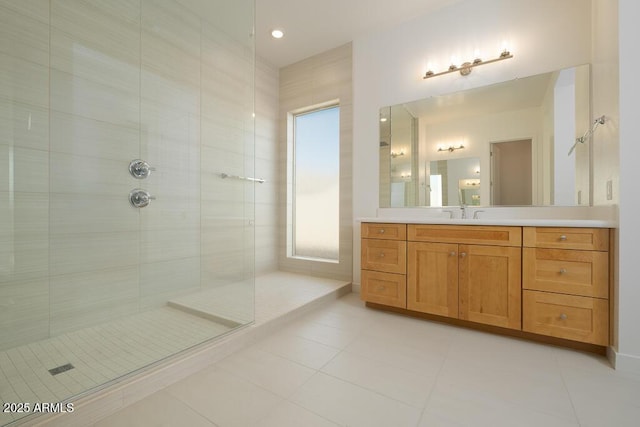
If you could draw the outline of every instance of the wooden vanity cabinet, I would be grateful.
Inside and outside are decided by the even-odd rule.
[[[531,334],[604,346],[609,345],[610,285],[611,281],[610,254],[610,229],[595,228],[522,227],[458,225],[362,223],[361,260],[362,269],[361,298],[366,302],[402,309],[410,314],[423,313],[515,330],[507,332],[531,338]]]
[[[361,223],[361,266],[362,270],[361,279],[361,300],[406,309],[406,224]]]
[[[459,226],[408,224],[407,290],[407,308],[411,310],[466,320],[474,322],[514,329],[521,329],[521,227]]]
[[[540,334],[605,346],[609,344],[609,288],[610,284],[609,247],[609,229],[571,228],[548,228],[524,227],[523,267],[523,330]]]

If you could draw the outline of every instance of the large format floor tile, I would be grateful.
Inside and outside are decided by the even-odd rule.
[[[281,427],[296,426],[413,426],[533,426],[635,426],[640,418],[640,376],[613,370],[605,357],[367,309],[356,294],[350,294],[292,320],[288,324],[193,376],[175,384],[104,420],[97,426],[154,424],[159,414],[169,410],[184,414],[184,422],[173,414],[164,418],[163,425],[193,425]]]

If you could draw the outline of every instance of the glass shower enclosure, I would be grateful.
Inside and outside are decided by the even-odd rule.
[[[254,140],[253,123],[254,79],[253,0],[0,0],[0,403],[67,402],[175,354],[251,323],[254,318],[254,183]],[[11,424],[27,414],[14,411],[0,412],[0,425]]]

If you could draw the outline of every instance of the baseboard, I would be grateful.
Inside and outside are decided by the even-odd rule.
[[[633,355],[626,354],[617,352],[614,348],[609,347],[607,352],[607,356],[612,364],[616,370],[633,373],[634,374],[640,375],[640,357]]]
[[[352,292],[355,293],[360,294],[361,290],[361,285],[358,283],[352,283]]]

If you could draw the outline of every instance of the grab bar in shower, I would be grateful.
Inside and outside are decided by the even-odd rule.
[[[243,180],[252,182],[256,182],[261,184],[265,182],[265,180],[260,178],[245,177],[236,175],[230,175],[225,173],[221,173],[220,175],[222,179],[232,179]]]

